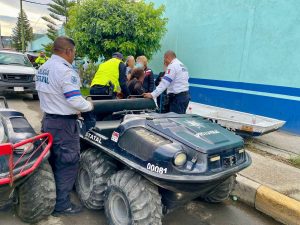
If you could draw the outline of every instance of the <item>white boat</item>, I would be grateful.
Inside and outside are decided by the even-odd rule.
[[[242,136],[260,136],[264,134],[272,132],[282,127],[285,123],[285,121],[275,119],[238,111],[231,110],[223,108],[208,105],[192,102],[190,102],[187,112],[188,113],[196,114],[201,116],[212,121],[213,122],[217,123],[223,127],[227,128],[229,130],[233,131]]]

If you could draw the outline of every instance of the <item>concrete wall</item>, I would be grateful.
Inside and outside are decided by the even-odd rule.
[[[166,8],[165,16],[169,18],[168,31],[162,42],[162,49],[153,58],[151,65],[155,72],[162,71],[162,55],[165,50],[172,49],[177,53],[179,59],[185,63],[190,73],[191,92],[193,101],[272,117],[288,121],[284,129],[291,132],[300,133],[300,0],[151,0],[158,5],[165,4]]]

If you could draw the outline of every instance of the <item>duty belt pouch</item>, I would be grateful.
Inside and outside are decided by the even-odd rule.
[[[114,86],[112,82],[110,81],[109,80],[109,84],[108,93],[106,93],[110,96],[113,96],[114,88]]]

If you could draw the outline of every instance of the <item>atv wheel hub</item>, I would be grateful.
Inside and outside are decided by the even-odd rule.
[[[130,215],[129,208],[126,200],[124,196],[120,193],[115,192],[111,192],[110,203],[109,205],[112,218],[115,224],[125,225],[129,224],[130,220],[129,222]]]
[[[89,192],[91,188],[91,180],[90,175],[88,171],[85,169],[83,168],[80,170],[79,177],[81,189],[82,190],[86,192]]]

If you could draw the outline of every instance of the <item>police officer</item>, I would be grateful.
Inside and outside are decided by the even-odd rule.
[[[72,65],[75,55],[75,44],[72,39],[65,37],[59,37],[54,41],[53,48],[53,55],[38,71],[36,77],[36,87],[39,96],[41,109],[44,113],[44,117],[42,123],[42,132],[49,132],[53,135],[54,140],[49,161],[52,167],[54,173],[56,184],[56,192],[57,196],[55,208],[53,215],[57,216],[61,214],[73,214],[81,212],[81,207],[70,202],[70,193],[74,185],[79,165],[80,152],[79,131],[76,120],[78,112],[86,112],[93,109],[92,104],[84,99],[80,92],[80,79],[77,73],[73,70]]]
[[[44,52],[42,50],[37,58],[36,57],[35,63],[39,66],[43,65],[48,59]]]
[[[189,85],[188,81],[189,77],[188,71],[181,61],[176,58],[176,54],[170,50],[164,54],[164,63],[167,67],[165,74],[162,78],[161,82],[153,92],[144,94],[144,98],[156,98],[159,96],[167,89],[167,92],[169,100],[169,112],[174,112],[180,114],[185,114],[187,109],[190,98],[189,91]]]
[[[126,74],[126,65],[122,62],[123,58],[123,54],[117,52],[112,55],[112,59],[100,64],[99,68],[94,77],[91,84],[90,95],[104,95],[103,99],[111,98],[112,99],[116,98],[118,92],[122,91],[123,96],[126,97],[130,94],[129,93],[126,83],[127,79]],[[95,97],[92,99],[102,99],[102,97]]]

